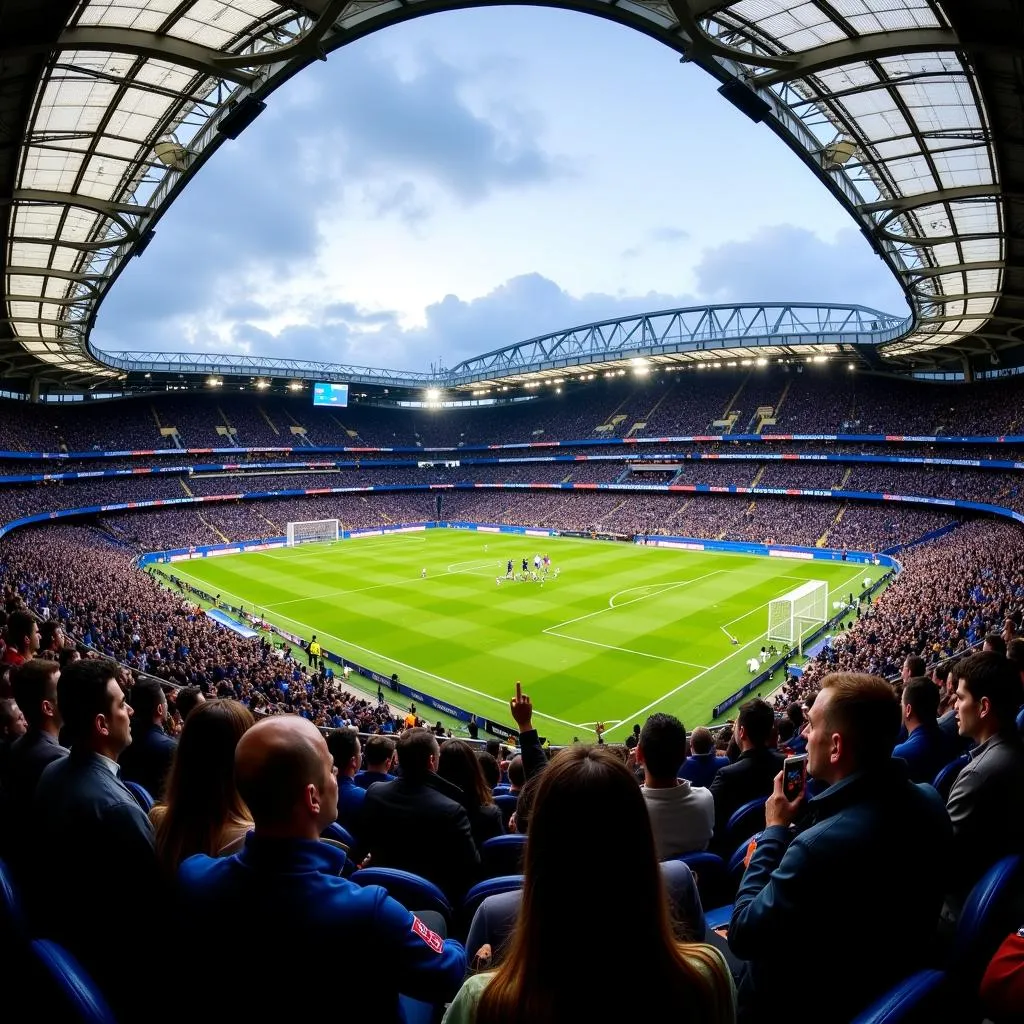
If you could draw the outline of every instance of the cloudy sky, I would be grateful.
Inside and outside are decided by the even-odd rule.
[[[493,8],[426,17],[370,36],[308,69],[270,99],[267,111],[235,142],[226,143],[166,215],[144,257],[132,261],[101,310],[92,339],[99,348],[235,352],[415,369],[445,364],[545,332],[618,315],[700,303],[781,300],[858,302],[895,313],[906,312],[902,293],[845,214],[766,127],[752,124],[717,94],[713,79],[646,37],[596,18],[541,8]]]

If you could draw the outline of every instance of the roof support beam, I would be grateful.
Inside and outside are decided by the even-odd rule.
[[[1005,263],[1001,259],[993,261],[979,261],[975,263],[964,263],[953,265],[934,267],[913,268],[905,271],[907,277],[916,277],[920,278],[944,276],[949,274],[964,273],[983,270],[1005,270]]]
[[[64,30],[55,47],[61,51],[115,52],[161,60],[242,85],[252,85],[257,78],[253,73],[242,70],[246,63],[233,64],[225,62],[224,55],[220,51],[170,36],[144,31],[103,26],[80,26]]]
[[[16,203],[20,202],[78,207],[96,212],[113,219],[119,219],[123,216],[145,217],[154,212],[153,208],[108,200],[91,196],[70,194],[64,192],[34,189],[16,189],[13,193],[10,201]],[[4,200],[0,200],[0,205],[4,204]]]
[[[937,191],[890,198],[858,206],[858,211],[867,214],[883,211],[903,212],[926,206],[975,198],[996,197],[1004,196],[1000,184],[987,184],[953,187]]]
[[[923,52],[931,53],[958,49],[960,44],[955,32],[945,28],[915,28],[904,30],[874,33],[818,46],[795,54],[788,67],[755,76],[750,84],[762,89],[782,82],[808,77],[822,71],[848,64],[863,62],[887,56]]]

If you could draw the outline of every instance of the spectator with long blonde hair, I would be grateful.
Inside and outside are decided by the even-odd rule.
[[[708,945],[678,941],[673,931],[646,804],[631,773],[615,755],[597,746],[574,746],[557,753],[541,776],[532,810],[526,850],[522,910],[507,952],[498,969],[469,977],[447,1012],[444,1024],[562,1024],[571,1019],[617,1022],[639,1011],[636,1001],[640,992],[643,1003],[681,1024],[731,1024],[735,1019],[735,993],[730,973],[720,953]]]
[[[239,739],[255,723],[251,712],[239,702],[227,699],[205,701],[190,712],[182,729],[167,783],[165,801],[156,805],[149,814],[156,830],[156,851],[163,869],[172,876],[183,859],[198,853],[215,856],[240,841],[252,827],[251,816],[237,789],[234,778],[234,754]]]

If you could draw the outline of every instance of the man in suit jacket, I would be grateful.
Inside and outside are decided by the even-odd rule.
[[[34,796],[37,844],[29,895],[38,933],[56,939],[75,955],[109,998],[120,1020],[131,1020],[136,997],[133,979],[145,987],[152,986],[146,972],[125,969],[127,951],[142,964],[157,953],[152,942],[161,915],[159,878],[152,825],[118,775],[117,758],[131,742],[130,723],[132,711],[117,680],[117,665],[105,660],[82,660],[64,669],[57,684],[58,708],[71,742],[71,753],[44,769]]]
[[[775,777],[782,769],[785,757],[774,748],[775,720],[773,709],[763,700],[756,698],[742,705],[737,721],[736,738],[741,750],[740,756],[735,763],[719,769],[711,786],[715,807],[715,843],[725,853],[732,853],[722,847],[729,818],[743,805],[753,800],[768,797],[772,792]]]
[[[397,740],[397,751],[401,776],[394,781],[377,783],[369,789],[362,810],[360,843],[369,850],[372,865],[405,869],[438,884],[455,906],[478,876],[479,858],[466,811],[460,802],[461,791],[436,775],[440,749],[435,737],[426,728],[405,729]]]
[[[953,785],[946,804],[954,831],[954,855],[949,862],[956,876],[949,904],[954,913],[967,892],[985,870],[1003,856],[1024,851],[1024,752],[1015,725],[1019,691],[1019,676],[1013,664],[1000,654],[985,652],[965,657],[957,666],[958,683],[955,709],[961,735],[973,739],[977,745],[970,752],[970,760]]]
[[[11,828],[7,830],[5,852],[17,870],[24,860],[26,836],[30,833],[30,812],[34,793],[43,770],[52,762],[67,756],[68,750],[57,742],[61,724],[57,699],[57,682],[60,672],[58,662],[37,658],[25,662],[12,672],[12,684],[15,698],[25,717],[28,730],[11,745],[3,779],[3,787],[7,814],[11,817]]]
[[[893,756],[904,760],[907,764],[909,777],[916,783],[931,783],[942,768],[958,756],[959,751],[954,741],[938,727],[937,717],[940,695],[938,687],[927,677],[914,677],[907,681],[902,694],[902,714],[908,737],[894,748]]]
[[[132,730],[132,743],[123,753],[120,761],[123,777],[142,786],[157,800],[161,799],[178,742],[164,732],[164,723],[167,718],[167,701],[160,684],[154,679],[142,679],[133,684],[129,698],[133,713]]]

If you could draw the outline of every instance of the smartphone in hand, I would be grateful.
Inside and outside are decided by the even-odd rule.
[[[783,791],[787,800],[791,802],[796,800],[804,790],[806,781],[807,754],[785,758],[783,773]]]

